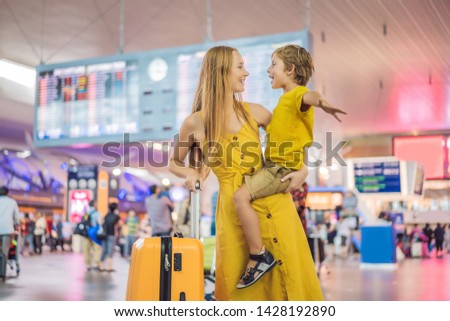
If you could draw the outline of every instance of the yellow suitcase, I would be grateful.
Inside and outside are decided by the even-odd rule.
[[[192,233],[192,238],[174,237],[163,237],[141,238],[137,240],[133,246],[129,271],[126,300],[139,301],[204,301],[204,269],[203,246],[199,239],[199,225],[200,207],[199,184],[196,193],[191,193]]]
[[[154,237],[150,238],[142,238],[136,241],[133,248],[129,273],[126,299],[136,301],[197,301],[204,300],[204,284],[203,251],[202,243],[197,239],[169,237]]]

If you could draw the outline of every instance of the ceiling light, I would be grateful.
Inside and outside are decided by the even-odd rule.
[[[18,64],[14,62],[2,59],[0,61],[0,77],[1,77],[27,87],[31,88],[35,87],[36,79],[36,73],[35,69],[30,67]]]
[[[116,176],[119,176],[121,174],[121,170],[118,168],[116,168],[112,170],[112,174]]]
[[[161,180],[163,186],[169,186],[170,184],[170,180],[167,178],[163,178],[162,181]]]
[[[16,152],[16,156],[20,158],[23,158],[24,159],[30,156],[31,154],[32,153],[28,150],[25,150],[21,152]]]
[[[325,167],[320,167],[319,169],[319,173],[323,175],[327,175],[329,174],[329,170]]]
[[[337,164],[333,163],[332,162],[331,169],[333,171],[335,171],[339,169],[339,166]]]
[[[173,201],[178,202],[180,202],[190,195],[189,194],[187,190],[182,186],[173,186],[169,191],[170,197]]]
[[[159,143],[153,142],[153,149],[156,150],[161,151],[163,147],[161,143]]]

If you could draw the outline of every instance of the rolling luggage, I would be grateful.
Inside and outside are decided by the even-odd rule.
[[[8,253],[8,258],[7,265],[9,266],[10,270],[9,276],[12,276],[19,277],[20,273],[20,269],[17,249],[18,251],[19,236],[15,235],[12,240],[10,246]]]
[[[427,246],[425,242],[413,242],[411,246],[411,257],[415,258],[419,258],[426,257],[428,253],[427,252]]]
[[[204,287],[203,246],[199,239],[199,228],[200,206],[199,185],[197,185],[197,192],[191,193],[192,233],[192,238],[174,237],[163,237],[141,238],[137,240],[133,246],[128,277],[126,300],[133,301],[197,301],[204,300]]]

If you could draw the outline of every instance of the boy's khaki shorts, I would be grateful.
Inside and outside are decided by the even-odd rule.
[[[281,178],[295,170],[286,168],[275,164],[271,162],[266,162],[265,165],[258,170],[252,175],[245,175],[244,177],[246,185],[253,200],[262,198],[279,193],[284,192],[290,183],[289,179],[284,182],[281,182]]]

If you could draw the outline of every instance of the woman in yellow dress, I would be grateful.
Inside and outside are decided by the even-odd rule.
[[[185,179],[185,184],[188,189],[195,190],[195,182],[200,181],[201,186],[210,169],[216,174],[220,184],[216,216],[216,284],[215,295],[218,300],[323,300],[322,293],[307,241],[290,194],[278,194],[254,201],[252,204],[259,216],[263,241],[277,261],[276,267],[252,286],[238,290],[236,286],[242,274],[242,268],[248,260],[247,244],[233,202],[234,193],[242,184],[244,175],[251,174],[262,166],[262,158],[258,127],[267,127],[272,114],[260,105],[242,102],[240,95],[244,90],[245,79],[249,74],[245,69],[242,57],[236,49],[224,46],[210,48],[204,57],[194,101],[192,114],[186,118],[181,127],[169,165],[169,170],[176,175]],[[289,189],[299,188],[303,182],[302,173],[296,172],[289,174],[291,181]],[[191,151],[191,156],[201,154],[195,159],[191,157],[191,167],[184,166],[184,160]]]

